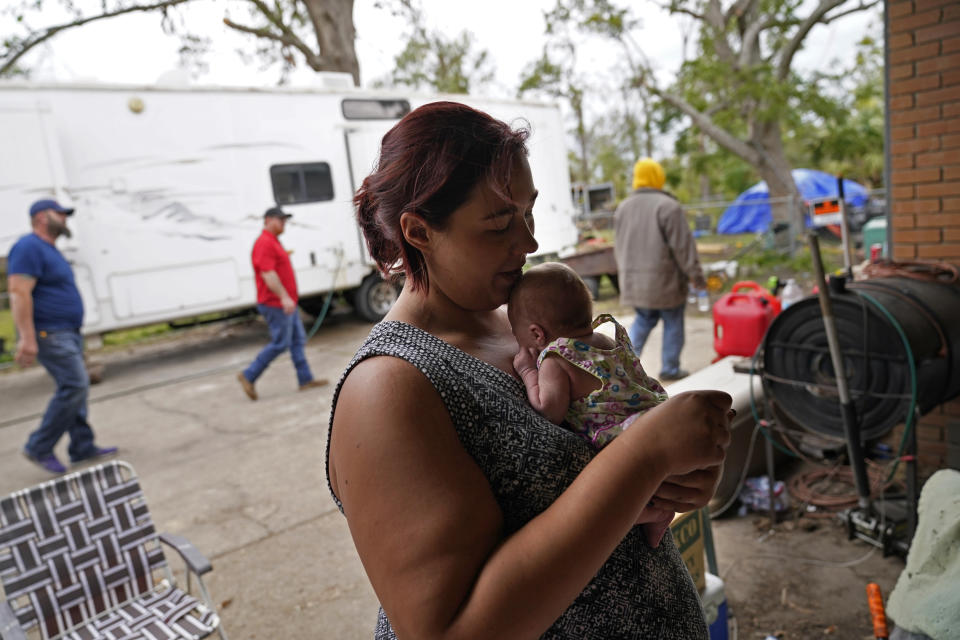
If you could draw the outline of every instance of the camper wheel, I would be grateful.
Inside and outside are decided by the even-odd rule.
[[[399,294],[398,288],[392,283],[384,281],[378,274],[374,273],[367,276],[353,293],[352,298],[356,312],[364,319],[371,322],[378,322],[383,318],[393,305]]]

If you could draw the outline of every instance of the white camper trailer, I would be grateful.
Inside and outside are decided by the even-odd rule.
[[[294,215],[283,238],[296,272],[304,308],[309,312],[327,291],[348,291],[358,313],[371,322],[381,318],[395,299],[396,289],[378,278],[354,218],[352,194],[374,164],[381,137],[406,111],[439,98],[351,89],[256,89],[38,84],[9,82],[0,85],[0,256],[7,255],[13,242],[29,230],[28,206],[35,200],[50,196],[78,209],[71,221],[73,237],[57,243],[73,267],[86,309],[84,333],[88,334],[254,306],[256,297],[249,252],[262,227],[262,211],[276,203]],[[527,120],[531,126],[530,162],[540,194],[537,205],[537,236],[540,254],[560,253],[577,242],[562,123],[557,107],[538,103],[485,100],[451,95],[506,121]]]

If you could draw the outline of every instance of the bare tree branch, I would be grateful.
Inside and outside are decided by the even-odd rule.
[[[659,7],[671,13],[686,14],[700,21],[706,21],[706,17],[702,14],[686,7],[673,7],[668,4],[660,4]]]
[[[672,105],[690,117],[696,126],[722,146],[754,166],[760,163],[761,157],[755,149],[746,143],[738,139],[724,129],[714,123],[712,119],[706,114],[697,109],[679,96],[668,91],[664,91],[652,86],[647,85],[648,90]]]
[[[260,0],[247,0],[255,6],[262,15],[282,33],[296,37],[284,23],[265,3]]]
[[[12,70],[19,59],[29,51],[63,31],[77,27],[96,21],[136,12],[147,12],[165,9],[191,1],[189,0],[162,0],[149,4],[132,6],[105,12],[100,14],[83,18],[78,18],[70,22],[43,29],[20,42],[5,50],[0,58],[3,62],[0,66],[0,76],[4,76]]]
[[[828,16],[821,20],[821,24],[829,24],[835,20],[846,16],[855,13],[870,9],[880,4],[881,0],[873,0],[867,3],[860,2],[862,3],[856,7]]]
[[[742,37],[741,50],[739,60],[739,64],[740,68],[745,68],[756,63],[760,57],[760,47],[759,36],[762,31],[773,26],[776,22],[772,20],[763,20],[757,19],[748,26]]]
[[[730,6],[726,13],[726,20],[728,21],[733,18],[739,18],[745,15],[750,11],[751,11],[757,0],[738,0]]]
[[[270,23],[279,29],[280,33],[276,33],[267,27],[251,27],[237,23],[225,17],[223,21],[225,25],[238,31],[277,42],[296,49],[304,56],[309,66],[315,69],[322,65],[322,61],[312,49],[308,46],[280,20],[270,10],[261,0],[250,0]]]
[[[783,80],[788,76],[792,63],[792,59],[799,49],[803,41],[813,27],[817,24],[828,24],[838,19],[851,14],[867,10],[879,4],[880,0],[861,1],[856,7],[827,16],[826,14],[833,9],[843,4],[847,0],[822,0],[817,8],[802,22],[790,41],[784,48],[780,56],[777,74],[778,79]]]
[[[785,46],[780,56],[777,73],[777,78],[781,80],[786,79],[790,72],[793,57],[799,49],[803,41],[813,27],[822,20],[826,13],[844,3],[845,0],[820,0],[819,4],[801,24],[790,40]]]
[[[713,28],[716,51],[721,60],[736,68],[737,64],[737,59],[733,51],[730,46],[727,36],[726,21],[719,0],[709,0],[704,16],[707,22]]]
[[[721,59],[732,66],[736,66],[736,58],[730,46],[726,36],[725,20],[717,0],[710,0],[703,14],[683,6],[673,6],[669,4],[661,4],[660,6],[671,13],[688,15],[712,28],[717,45],[717,52]]]
[[[716,30],[721,32],[725,31],[726,25],[726,21],[719,0],[708,0],[704,16],[709,24]]]

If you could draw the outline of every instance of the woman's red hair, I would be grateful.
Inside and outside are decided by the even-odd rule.
[[[443,229],[451,213],[463,204],[479,184],[486,184],[505,200],[510,200],[509,183],[514,160],[521,154],[527,155],[526,141],[530,132],[525,128],[513,129],[505,123],[466,105],[452,102],[433,102],[410,112],[383,137],[377,167],[364,180],[354,197],[358,222],[363,232],[369,252],[386,278],[405,274],[415,290],[428,286],[428,275],[422,254],[404,239],[400,226],[400,216],[405,212],[418,213],[432,228]]]

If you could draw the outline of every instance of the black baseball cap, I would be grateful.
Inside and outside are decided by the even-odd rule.
[[[292,214],[288,213],[284,211],[278,206],[272,207],[266,210],[263,216],[265,218],[269,217],[273,217],[280,218],[286,220],[292,217]]]

